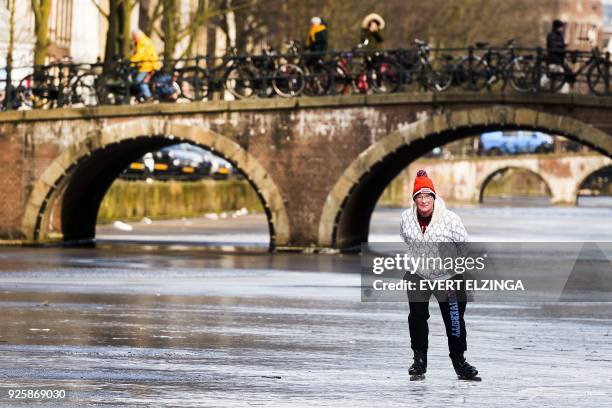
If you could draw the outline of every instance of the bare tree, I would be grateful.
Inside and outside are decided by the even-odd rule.
[[[96,0],[92,0],[94,4],[102,15],[108,20],[108,28],[106,36],[105,54],[104,57],[105,61],[111,61],[115,56],[128,57],[131,45],[130,40],[130,17],[132,9],[135,5],[134,0],[109,0],[109,12],[105,12]]]
[[[151,20],[152,32],[155,32],[164,43],[164,60],[168,62],[174,58],[179,44],[185,44],[180,58],[192,56],[194,46],[202,29],[212,23],[225,28],[226,35],[229,39],[236,30],[232,29],[232,19],[235,19],[235,12],[253,9],[257,2],[256,0],[199,0],[195,9],[190,14],[187,22],[182,23],[180,16],[180,0],[158,0],[153,14],[153,18],[161,15],[161,31],[156,29],[154,19]],[[155,10],[158,10],[161,3],[161,13],[157,14]]]
[[[139,20],[138,25],[140,30],[144,32],[146,35],[150,36],[151,32],[150,31],[151,9],[151,0],[139,0]]]
[[[48,24],[51,2],[51,0],[31,0],[31,6],[34,14],[35,36],[34,59],[34,65],[44,65],[47,53],[47,49],[49,45],[48,34]]]
[[[7,8],[9,11],[9,38],[7,50],[6,64],[9,68],[13,66],[13,54],[14,50],[15,30],[15,0],[7,0]]]
[[[180,20],[178,0],[161,0],[163,3],[162,30],[163,34],[162,38],[164,43],[164,50],[163,55],[164,61],[164,65],[169,65],[170,61],[173,60],[176,46],[179,40],[180,30]]]
[[[376,0],[351,1],[343,0],[206,0],[198,0],[186,21],[182,18],[181,8],[184,2],[180,0],[109,0],[109,31],[107,36],[106,59],[115,54],[126,55],[129,49],[129,13],[135,3],[140,5],[139,26],[147,35],[156,36],[164,43],[163,58],[167,62],[177,56],[177,48],[181,51],[179,57],[192,56],[204,29],[212,27],[222,30],[228,40],[227,47],[234,45],[242,52],[253,52],[266,45],[280,46],[289,39],[305,40],[310,18],[316,15],[322,17],[328,25],[331,49],[349,49],[359,41],[361,19],[368,13],[375,12],[382,15],[387,23],[384,33],[386,48],[410,47],[414,38],[421,38],[438,47],[464,47],[476,41],[488,41],[494,44],[502,44],[509,38],[516,37],[523,45],[538,45],[542,38],[541,21],[543,10],[552,11],[553,0],[515,0],[511,2],[504,0]]]

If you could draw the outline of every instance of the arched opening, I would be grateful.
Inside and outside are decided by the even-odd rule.
[[[550,205],[551,191],[545,180],[537,173],[525,168],[509,166],[496,170],[485,178],[480,188],[479,199],[479,203],[488,205],[517,206],[546,206]]]
[[[210,151],[189,143],[177,143],[146,154],[130,164],[114,181],[102,200],[97,218],[96,242],[105,244],[128,243],[167,245],[182,245],[232,248],[267,249],[270,243],[269,227],[266,212],[256,191],[241,172],[228,161]]]
[[[225,172],[212,168],[202,177],[180,177],[176,172],[191,167],[195,172],[195,166],[173,166],[173,161],[179,161],[168,156],[176,156],[178,139],[165,137],[139,137],[131,140],[116,143],[94,151],[76,164],[64,182],[65,186],[57,198],[54,211],[55,217],[50,218],[49,233],[60,232],[63,242],[87,244],[95,242],[112,243],[118,241],[125,243],[185,244],[262,247],[269,248],[274,228],[262,204],[263,198],[259,196],[249,180],[238,168],[216,155],[211,158],[230,164],[226,169],[236,173],[241,177],[220,177]],[[252,241],[243,223],[235,218],[245,210],[231,207],[233,196],[241,192],[251,200],[251,209],[260,215],[251,216]],[[131,180],[126,180],[126,169],[136,170],[134,164],[144,163],[149,156],[154,156],[151,174],[139,180],[137,171],[130,172]],[[207,206],[194,200],[208,201],[211,205]],[[208,151],[191,144],[193,150]],[[225,194],[223,202],[218,196]]]
[[[608,160],[612,155],[603,142],[608,136],[596,129],[569,118],[527,110],[517,110],[507,107],[493,107],[489,109],[438,114],[387,136],[366,150],[349,166],[328,197],[323,210],[319,233],[320,242],[344,250],[358,250],[361,244],[369,240],[372,216],[379,199],[392,180],[398,176],[410,179],[409,185],[414,178],[414,174],[407,177],[400,172],[418,159],[428,154],[438,147],[476,135],[494,131],[522,131],[541,132],[562,136],[594,149],[602,160]],[[459,193],[469,197],[478,204],[481,180],[470,182],[460,179],[455,183],[439,181],[442,186],[450,186]],[[569,196],[575,197],[574,187],[569,188],[565,185],[560,188],[549,187],[554,191],[555,204],[567,202]],[[567,179],[574,171],[570,164],[565,163],[558,168],[552,167],[548,169],[557,180]],[[392,230],[386,234],[378,230],[383,239],[392,236],[399,240],[398,227],[399,212],[394,221],[386,220]],[[532,155],[537,158],[545,156],[545,152],[539,150]],[[455,177],[462,172],[450,170],[445,173]],[[537,167],[519,165],[539,174]],[[471,166],[478,170],[477,160],[465,167]],[[493,172],[481,171],[482,179]],[[507,164],[502,167],[498,164],[496,169],[503,167],[517,167]],[[333,214],[333,223],[328,222]]]
[[[62,240],[69,242],[86,242],[94,239],[97,216],[102,199],[112,184],[128,165],[151,149],[155,150],[171,144],[172,140],[161,137],[140,137],[134,139],[112,144],[100,149],[96,149],[88,156],[81,159],[70,173],[66,175],[65,189],[58,201],[60,216]]]
[[[240,175],[241,182],[255,194],[263,212],[263,232],[266,236],[265,242],[256,243],[270,250],[279,244],[285,245],[289,235],[287,218],[279,192],[271,178],[258,162],[237,144],[225,137],[208,131],[181,125],[167,126],[164,133],[153,136],[140,136],[143,132],[142,124],[128,125],[123,124],[114,129],[108,129],[106,134],[95,135],[84,143],[65,152],[48,167],[32,192],[23,223],[24,229],[32,240],[41,242],[56,241],[72,244],[95,244],[97,219],[103,199],[113,184],[130,165],[141,160],[145,154],[182,143],[189,143],[196,149],[203,149],[212,152]],[[235,235],[244,238],[241,230],[225,236]],[[206,236],[201,241],[191,239],[199,244],[206,243]],[[118,205],[130,205],[127,201]],[[226,217],[220,215],[221,222]]]
[[[472,240],[480,241],[567,240],[581,241],[606,236],[606,229],[612,228],[612,222],[603,221],[588,228],[584,228],[594,217],[605,219],[602,209],[567,208],[574,202],[573,184],[579,180],[585,169],[610,160],[604,156],[587,148],[573,146],[574,142],[566,138],[554,137],[552,141],[556,148],[546,152],[538,151],[491,155],[483,152],[478,137],[471,136],[437,147],[408,165],[386,188],[373,211],[370,223],[369,242],[399,242],[399,221],[402,211],[411,205],[412,182],[418,169],[426,169],[435,183],[438,193],[443,197],[447,206],[462,218]],[[553,197],[561,196],[566,189],[570,190],[570,202],[560,202],[561,206],[553,206]],[[605,185],[602,173],[595,173],[595,183]],[[600,207],[612,207],[609,202],[601,202]]]
[[[612,207],[612,165],[607,165],[590,174],[582,181],[578,187],[577,206],[593,207]]]

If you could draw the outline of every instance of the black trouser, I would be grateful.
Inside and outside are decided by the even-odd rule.
[[[423,290],[408,291],[409,308],[410,310],[408,319],[412,350],[420,350],[426,352],[428,348],[428,336],[429,300],[433,294],[437,299],[444,322],[448,341],[449,353],[456,354],[462,353],[467,350],[465,321],[464,317],[467,301],[465,289],[455,291],[443,291],[427,289]],[[407,280],[415,282],[417,288],[419,288],[419,281],[423,279],[415,274],[405,276]],[[450,279],[463,280],[463,275],[456,275]]]

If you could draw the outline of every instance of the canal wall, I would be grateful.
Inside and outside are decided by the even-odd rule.
[[[153,219],[170,219],[186,217],[200,217],[207,213],[218,213],[228,211],[235,211],[245,208],[250,212],[263,212],[263,208],[255,192],[246,180],[203,180],[190,182],[186,181],[154,181],[150,183],[143,181],[136,181],[116,180],[107,193],[102,202],[98,215],[98,224],[108,223],[117,220],[128,221],[141,219],[145,217]]]

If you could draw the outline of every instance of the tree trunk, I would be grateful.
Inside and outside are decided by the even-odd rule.
[[[151,0],[139,0],[139,29],[145,33],[150,38],[152,29],[151,22]]]
[[[124,58],[128,57],[130,52],[130,24],[131,4],[131,0],[109,0],[108,31],[107,31],[105,51],[105,61],[108,62],[113,60],[117,56]]]
[[[228,50],[236,46],[236,38],[237,34],[236,23],[236,17],[235,13],[232,9],[232,0],[226,0],[226,9],[229,10],[226,14],[227,32],[228,43],[227,44]],[[245,44],[241,44],[241,48],[245,46]]]
[[[31,4],[35,19],[35,36],[34,59],[34,65],[44,65],[46,57],[48,45],[49,45],[48,34],[48,24],[51,2],[51,0],[32,0]]]
[[[163,60],[164,58],[164,66],[171,66],[171,60],[173,60],[178,38],[179,22],[179,17],[177,0],[163,0],[163,9],[162,26],[164,45]]]
[[[14,41],[15,31],[15,0],[9,0],[9,39],[7,51],[7,56],[6,61],[7,69],[11,68],[13,64]]]
[[[128,57],[130,53],[131,49],[131,32],[130,19],[132,8],[132,0],[123,0],[119,6],[120,35],[119,42],[120,40],[120,49],[122,57]]]

